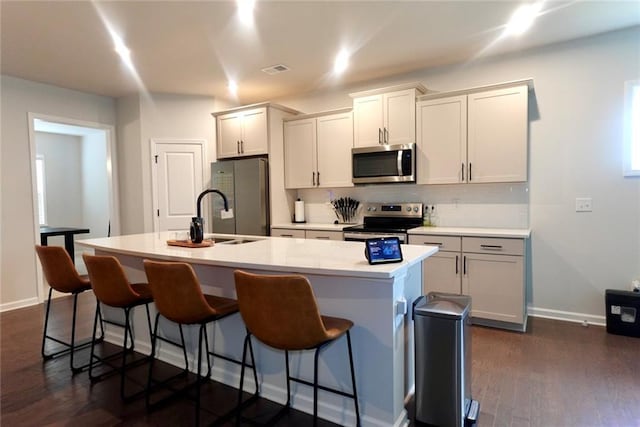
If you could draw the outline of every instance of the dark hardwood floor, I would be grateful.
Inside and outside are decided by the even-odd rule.
[[[640,339],[607,334],[603,328],[542,319],[530,318],[528,332],[524,334],[479,327],[472,327],[472,396],[480,402],[479,426],[640,426],[640,375],[638,367],[640,360]],[[39,354],[44,313],[43,305],[1,313],[0,318],[0,425],[5,426],[120,426],[188,426],[194,423],[194,405],[180,398],[148,414],[141,399],[125,404],[119,398],[119,380],[117,376],[92,385],[86,372],[73,376],[69,369],[68,356],[44,362]],[[236,389],[211,381],[203,387],[202,426],[212,422],[235,405]],[[51,325],[59,334],[69,330],[71,299],[64,297],[56,300]],[[94,307],[93,296],[88,292],[80,297],[79,335],[87,337],[90,332]],[[257,421],[264,421],[277,412],[280,406],[262,399],[245,414]],[[291,410],[277,425],[282,426],[311,426],[311,416]],[[146,366],[133,370],[133,381],[127,384],[131,391],[146,378]],[[158,373],[169,375],[176,369],[163,363]],[[319,426],[332,426],[327,422],[320,422]],[[408,408],[411,415],[413,405],[412,401]]]

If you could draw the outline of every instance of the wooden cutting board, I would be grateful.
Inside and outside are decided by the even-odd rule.
[[[200,243],[193,243],[192,241],[188,240],[167,240],[167,244],[170,246],[175,246],[193,248],[197,248],[208,247],[213,246],[214,242],[211,240],[204,240]]]

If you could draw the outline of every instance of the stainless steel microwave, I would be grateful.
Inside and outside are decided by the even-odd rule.
[[[415,143],[410,144],[394,145],[386,145],[357,148],[352,148],[352,163],[353,183],[356,184],[416,182],[415,169],[416,160]]]

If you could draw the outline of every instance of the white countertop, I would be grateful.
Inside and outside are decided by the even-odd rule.
[[[280,223],[278,224],[271,224],[271,229],[275,228],[298,229],[307,230],[330,231],[342,231],[346,227],[357,225],[356,223],[351,224],[341,223],[337,224],[329,223]]]
[[[391,278],[404,273],[408,267],[421,261],[437,252],[437,246],[402,245],[404,262],[370,266],[364,256],[364,244],[360,242],[330,241],[325,240],[215,234],[204,236],[208,238],[212,236],[234,238],[261,239],[250,243],[240,244],[217,243],[210,247],[198,248],[185,248],[166,245],[167,240],[175,238],[175,232],[160,232],[103,238],[75,240],[81,245],[104,251],[160,259],[180,261],[196,264],[206,264],[245,269],[255,269],[280,272],[284,271],[305,274],[313,274],[381,279]]]
[[[516,238],[529,238],[531,233],[530,229],[485,228],[463,227],[439,227],[419,227],[408,230],[408,235],[443,235],[460,236],[483,237]]]

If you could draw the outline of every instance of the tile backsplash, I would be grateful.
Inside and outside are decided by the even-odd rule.
[[[436,226],[516,228],[527,228],[529,224],[529,193],[527,183],[509,183],[505,184],[416,185],[407,184],[389,185],[375,185],[336,189],[314,189],[298,190],[297,196],[304,200],[307,222],[324,223],[332,223],[337,219],[331,207],[329,201],[335,198],[348,196],[363,202],[421,202],[430,207],[435,205],[436,219]],[[362,222],[362,210],[358,216],[358,222]]]

